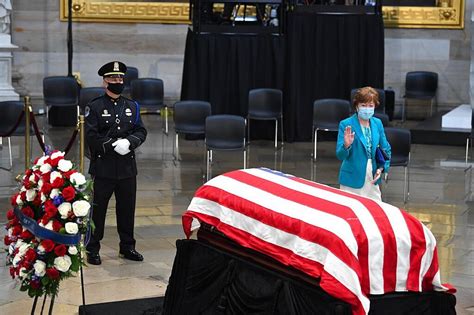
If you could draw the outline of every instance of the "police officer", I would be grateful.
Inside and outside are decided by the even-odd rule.
[[[136,195],[136,181],[137,169],[134,150],[145,141],[147,132],[140,118],[139,104],[122,96],[124,75],[127,69],[125,63],[114,61],[104,65],[99,69],[98,74],[103,77],[103,85],[106,89],[105,94],[92,100],[85,109],[86,131],[86,136],[91,153],[91,159],[89,172],[94,180],[93,221],[95,225],[95,230],[87,247],[87,260],[89,264],[100,265],[101,259],[99,254],[100,242],[103,238],[106,213],[109,201],[113,193],[115,193],[116,205],[117,228],[120,239],[120,256],[126,259],[137,261],[143,261],[143,256],[135,250],[134,227],[134,222]]]

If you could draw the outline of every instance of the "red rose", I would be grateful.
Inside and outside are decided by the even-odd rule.
[[[48,182],[44,182],[41,188],[41,192],[43,192],[43,194],[48,195],[49,195],[52,189],[52,185]]]
[[[40,245],[44,248],[45,252],[50,252],[54,249],[55,245],[53,241],[48,239],[46,239],[42,241]]]
[[[25,189],[29,189],[31,188],[31,184],[29,180],[27,179],[25,179],[23,183],[23,187],[24,185]]]
[[[16,201],[19,194],[17,193],[18,194],[14,194],[11,198],[10,202],[12,206],[16,206],[17,204],[17,202]]]
[[[54,188],[61,188],[64,184],[64,179],[61,177],[56,177],[52,184],[53,189]]]
[[[7,247],[8,246],[12,243],[12,240],[7,236],[9,235],[5,235],[4,238],[4,243]]]
[[[35,289],[39,289],[40,287],[40,283],[37,279],[36,281],[31,281],[30,284],[31,288]]]
[[[44,204],[44,210],[48,215],[50,218],[55,216],[57,214],[58,210],[56,206],[54,204],[52,200],[46,200]]]
[[[10,267],[9,270],[10,274],[12,278],[15,278],[15,268],[14,267]]]
[[[70,201],[71,201],[75,198],[75,194],[76,194],[75,190],[72,186],[68,186],[62,190],[62,194],[65,200],[69,202]]]
[[[26,230],[24,230],[20,235],[19,237],[25,240],[28,240],[34,238],[34,236],[30,231]]]
[[[28,176],[32,175],[33,171],[31,169],[27,169],[25,172],[26,177],[30,177]]]
[[[51,173],[49,172],[41,175],[41,179],[43,180],[43,183],[50,183],[50,177]]]
[[[60,275],[58,270],[53,267],[54,268],[50,268],[46,269],[46,274],[49,278],[54,280],[59,278]]]
[[[77,173],[77,171],[72,169],[66,172],[63,172],[64,178],[65,176],[68,180],[72,174]]]
[[[14,226],[12,231],[12,235],[17,236],[21,234],[22,233],[22,229],[21,225],[17,225],[15,226]]]
[[[34,218],[34,212],[31,207],[27,206],[23,208],[22,207],[21,212],[26,216],[32,218]]]
[[[40,156],[36,158],[35,159],[33,163],[35,165],[36,165],[41,157]]]
[[[64,256],[66,254],[67,250],[66,246],[62,244],[60,244],[55,247],[54,251],[57,256]]]
[[[26,200],[26,192],[24,191],[23,190],[20,194],[21,200],[24,201]]]
[[[36,258],[37,254],[36,256],[36,251],[33,249],[31,248],[27,250],[25,254],[25,260],[29,262],[33,262]]]
[[[50,213],[45,213],[41,220],[40,221],[43,225],[47,225],[50,220],[52,217]]]
[[[14,219],[10,221],[10,225],[12,226],[19,225],[20,223],[17,217],[14,218]]]
[[[8,220],[12,220],[16,217],[14,213],[13,209],[11,209],[7,211],[7,218]]]
[[[57,232],[59,232],[59,231],[63,226],[59,221],[55,220],[53,222],[53,230]]]
[[[41,198],[39,194],[37,194],[35,198],[32,202],[34,206],[39,207],[41,204],[42,203]]]

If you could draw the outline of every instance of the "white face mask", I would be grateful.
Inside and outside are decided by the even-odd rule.
[[[358,109],[358,117],[359,117],[364,120],[369,120],[374,114],[374,107],[362,107]]]

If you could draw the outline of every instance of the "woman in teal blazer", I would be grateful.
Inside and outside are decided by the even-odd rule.
[[[381,201],[381,194],[379,186],[382,173],[387,173],[391,162],[388,160],[382,165],[377,165],[375,157],[378,145],[390,158],[391,154],[391,148],[386,138],[383,126],[381,120],[373,116],[375,107],[379,105],[378,94],[376,90],[370,87],[365,87],[358,90],[354,96],[353,105],[356,113],[350,117],[341,121],[339,127],[336,151],[337,158],[342,161],[339,174],[340,189]]]

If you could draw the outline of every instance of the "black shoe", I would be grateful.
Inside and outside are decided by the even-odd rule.
[[[131,249],[127,250],[120,250],[119,255],[121,257],[129,260],[138,261],[142,261],[144,260],[143,256],[134,249]]]
[[[101,258],[99,254],[100,253],[87,253],[87,261],[89,264],[96,265],[100,265],[101,263]]]

